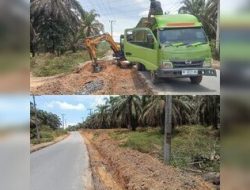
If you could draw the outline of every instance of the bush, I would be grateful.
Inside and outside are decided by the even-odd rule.
[[[208,171],[219,171],[220,164],[220,160],[211,160],[211,156],[214,154],[218,156],[220,152],[219,141],[212,133],[212,129],[208,127],[200,126],[183,126],[175,128],[175,133],[172,142],[172,155],[171,161],[172,165],[183,168],[193,167],[197,169]]]
[[[53,141],[54,139],[54,135],[52,131],[52,133],[47,131],[40,131],[40,135],[41,139],[45,139],[49,141]]]

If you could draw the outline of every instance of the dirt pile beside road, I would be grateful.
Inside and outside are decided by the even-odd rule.
[[[92,67],[90,61],[77,68],[75,72],[70,74],[51,77],[33,77],[31,74],[30,87],[31,93],[40,95],[41,94],[101,94],[114,94],[127,95],[136,94],[138,95],[149,94],[150,92],[147,88],[143,80],[138,76],[137,71],[133,68],[121,68],[109,61],[104,60],[99,62],[103,69],[100,73],[92,73]]]
[[[93,134],[88,133],[87,135],[85,132],[84,138],[88,149],[90,160],[90,164],[92,172],[93,183],[96,190],[121,190],[123,189],[121,185],[114,180],[113,177],[108,168],[108,164],[106,160],[102,157],[95,147],[95,146],[88,140],[93,138]]]
[[[158,160],[147,154],[142,153],[128,148],[123,148],[118,146],[116,142],[111,139],[108,134],[103,131],[87,131],[83,132],[84,135],[89,141],[98,151],[107,162],[110,169],[113,173],[114,178],[122,185],[124,189],[133,190],[151,190],[155,189],[160,190],[204,190],[213,189],[212,187],[201,179],[197,177],[191,175],[183,171],[177,169],[173,167],[165,165]]]

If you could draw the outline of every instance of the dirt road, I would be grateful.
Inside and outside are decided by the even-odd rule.
[[[60,94],[69,95],[73,94],[84,95],[92,94],[99,95],[108,95],[112,94],[123,95],[131,95],[135,94],[140,95],[151,95],[149,94],[162,95],[194,94],[204,95],[216,95],[220,93],[220,71],[217,69],[217,77],[204,77],[202,83],[199,85],[192,85],[188,79],[162,79],[159,84],[154,85],[151,81],[150,72],[138,72],[135,67],[124,66],[121,68],[112,62],[112,52],[108,52],[104,58],[99,61],[103,69],[100,73],[92,73],[92,69],[91,62],[89,61],[79,66],[73,73],[65,75],[63,74],[57,76],[45,77],[38,77],[30,76],[30,93],[39,95],[44,94],[48,95],[55,94]]]
[[[62,94],[66,95],[77,94],[95,94],[99,95],[106,94],[108,95],[113,94],[126,95],[136,94],[138,95],[149,94],[151,93],[147,88],[143,80],[137,75],[137,71],[133,68],[129,68],[127,67],[121,68],[109,61],[100,61],[100,65],[104,68],[101,72],[97,73],[91,73],[92,69],[91,62],[87,62],[81,66],[73,73],[65,75],[61,75],[50,77],[35,77],[31,75],[30,85],[30,89],[31,93],[39,95],[44,94]]]

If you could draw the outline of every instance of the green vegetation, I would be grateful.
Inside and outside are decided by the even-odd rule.
[[[218,131],[214,130],[213,131],[210,127],[206,127],[198,125],[193,125],[189,126],[180,126],[176,127],[173,135],[172,144],[172,152],[171,165],[176,167],[188,169],[192,169],[204,171],[211,171],[218,172],[220,165],[220,159],[219,140],[217,136]],[[150,128],[134,132],[126,131],[123,130],[119,131],[110,132],[110,136],[115,140],[119,142],[119,146],[124,147],[128,147],[139,151],[143,153],[148,153],[163,161],[163,140],[164,136],[160,133],[160,129],[154,128]]]
[[[32,144],[36,144],[53,141],[56,137],[67,134],[67,131],[61,128],[60,127],[61,123],[60,118],[56,115],[52,113],[49,113],[45,111],[38,109],[37,110],[37,123],[36,120],[35,113],[35,109],[33,103],[30,103],[30,139]],[[37,128],[38,126],[38,130],[39,132],[37,134]],[[36,127],[36,122],[37,124],[37,126]],[[38,137],[39,135],[40,139]]]
[[[90,36],[94,35],[98,35],[104,28],[103,24],[98,21],[97,18],[99,15],[93,10],[86,12],[77,0],[55,0],[51,1],[45,0],[32,0],[30,3],[30,50],[33,57],[38,53],[48,53],[55,54],[59,56],[70,50],[75,53],[80,47],[84,38]]]
[[[117,131],[110,133],[110,135],[112,138],[121,142],[120,146],[124,147],[128,147],[139,151],[145,153],[151,153],[157,150],[158,151],[160,151],[163,143],[163,135],[157,129],[153,129],[149,128],[150,129],[146,129],[139,131],[134,132],[124,131]]]
[[[175,166],[183,168],[187,168],[191,167],[199,170],[206,171],[211,171],[220,172],[220,146],[218,134],[219,132],[208,127],[196,125],[193,126],[185,126],[177,127],[174,133],[171,146],[172,146],[172,155],[171,164]]]
[[[71,73],[78,65],[83,63],[88,60],[90,60],[88,52],[86,50],[82,50],[77,52],[73,53],[69,51],[60,56],[57,56],[53,54],[40,54],[36,56],[31,58],[31,67],[33,75],[38,77],[51,76],[64,73]],[[102,56],[109,50],[109,47],[107,43],[103,43],[98,46],[97,50],[97,56],[103,57]]]
[[[32,138],[31,140],[31,144],[37,144],[41,143],[50,142],[56,139],[56,138],[61,136],[67,134],[67,131],[63,129],[58,129],[54,130],[52,129],[48,126],[44,126],[40,127],[40,143],[36,138]]]
[[[161,127],[161,132],[164,132],[165,109],[166,97],[164,96],[138,96],[134,95],[132,96],[119,96],[107,98],[105,104],[99,105],[95,111],[92,115],[88,116],[84,122],[72,127],[72,131],[75,128],[79,129],[84,128],[96,129],[119,128],[127,128],[135,131],[137,127],[147,128],[147,126],[154,127]],[[183,125],[198,124],[206,126],[212,125],[214,129],[218,129],[218,124],[220,120],[219,116],[220,102],[220,96],[173,96],[172,123],[173,127]]]
[[[32,0],[30,6],[30,50],[32,58],[31,59],[31,68],[34,76],[42,77],[43,76],[51,76],[64,73],[70,73],[80,64],[90,59],[87,51],[83,50],[83,41],[86,37],[100,34],[104,29],[103,24],[97,20],[98,15],[94,10],[88,11],[90,12],[85,11],[77,0],[55,0],[51,1],[45,0]],[[107,45],[103,47],[99,48],[98,56],[103,56],[107,51]]]

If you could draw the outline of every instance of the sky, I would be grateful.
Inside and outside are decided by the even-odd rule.
[[[111,33],[110,24],[109,20],[114,20],[113,28],[114,32],[113,34],[115,41],[119,42],[120,35],[124,32],[124,30],[128,28],[132,28],[136,26],[142,16],[147,16],[150,4],[150,0],[79,0],[84,9],[88,11],[94,9],[100,14],[99,21],[104,24],[105,28],[105,32]],[[179,8],[181,4],[179,3],[183,0],[160,0],[162,5],[163,10],[172,13],[177,13]]]
[[[29,115],[30,110],[29,103],[29,96],[25,95],[22,96],[18,95],[0,95],[0,128],[3,127],[5,127],[9,125],[16,125],[25,124],[29,124]]]
[[[88,11],[94,9],[100,14],[99,21],[104,24],[105,28],[105,32],[111,33],[110,24],[109,20],[114,20],[113,28],[114,32],[113,34],[115,41],[119,42],[120,35],[123,34],[124,30],[128,28],[132,28],[136,26],[142,16],[147,16],[150,4],[150,0],[79,0],[84,9]],[[178,10],[181,6],[183,0],[158,0],[161,2],[162,6],[164,12],[168,12],[171,14],[177,14]],[[242,6],[247,0],[228,1],[230,0],[221,0],[221,12],[232,12],[238,8],[236,7]]]
[[[83,121],[88,116],[90,112],[90,109],[93,113],[96,108],[96,106],[105,103],[105,98],[107,98],[110,96],[101,96],[73,95],[74,96],[68,95],[70,96],[64,95],[61,95],[57,96],[35,96],[36,100],[37,108],[40,109],[44,110],[48,112],[51,112],[57,115],[62,119],[62,114],[65,114],[64,117],[66,121],[65,123],[65,127],[70,125],[74,125],[78,123]],[[31,96],[29,101],[33,101],[32,96]]]

